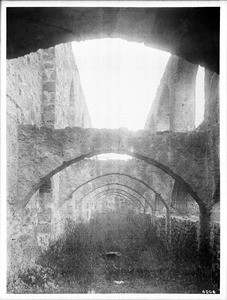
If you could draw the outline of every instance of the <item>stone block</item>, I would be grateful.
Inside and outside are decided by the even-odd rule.
[[[52,213],[52,212],[51,208],[49,208],[39,213],[38,214],[38,222],[39,224],[43,222],[46,223],[51,223]]]
[[[55,86],[55,82],[53,81],[47,81],[49,82],[45,82],[43,86],[43,90],[49,92],[55,92],[55,88],[56,88]]]
[[[42,233],[38,233],[37,236],[37,242],[40,248],[41,247],[42,249],[46,249],[48,247],[50,240],[50,235],[48,234]]]
[[[43,223],[45,224],[38,224],[37,229],[37,234],[50,234],[51,232],[51,224],[47,223]]]

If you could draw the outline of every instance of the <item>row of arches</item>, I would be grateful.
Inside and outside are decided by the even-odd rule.
[[[151,158],[137,153],[126,150],[115,150],[111,149],[109,150],[100,150],[91,152],[72,159],[63,163],[63,164],[59,166],[50,172],[44,177],[40,180],[38,184],[36,184],[22,201],[20,204],[21,207],[25,207],[31,198],[40,188],[45,182],[49,180],[55,175],[66,168],[83,160],[101,154],[115,153],[120,154],[125,154],[135,158],[143,161],[148,164],[152,165],[156,167],[164,172],[184,186],[185,190],[189,193],[199,206],[201,210],[205,211],[206,207],[202,200],[189,184],[180,176],[171,170],[170,168]],[[151,190],[155,193],[154,189],[145,183],[143,184],[147,186],[147,188]]]
[[[99,192],[92,197],[91,198],[90,200],[96,199],[98,197],[99,200],[102,196],[108,195],[106,194],[110,195],[123,196],[123,197],[128,199],[132,202],[137,204],[138,206],[142,206],[145,210],[145,205],[137,198],[131,193],[124,190],[125,189],[116,188],[112,188],[114,189],[109,188],[109,189],[106,190],[106,189]]]
[[[143,180],[132,175],[121,172],[111,172],[103,174],[90,178],[71,190],[69,194],[65,197],[64,201],[58,203],[57,209],[61,210],[61,206],[66,202],[71,202],[73,206],[89,198],[97,198],[103,193],[100,189],[113,189],[117,192],[121,189],[127,190],[134,194],[134,201],[141,201],[138,199],[143,199],[144,203],[151,208],[152,214],[154,217],[154,208],[155,204],[151,203],[151,198],[161,202],[165,209],[166,232],[169,237],[171,233],[171,215],[170,211],[171,199],[171,193],[169,196],[170,200],[168,204],[163,198],[160,193],[155,190],[152,186]],[[198,205],[200,210],[200,214],[204,216],[204,210],[206,213],[206,208],[204,204],[197,194],[188,183],[185,182],[183,178],[161,163],[153,159],[140,154],[124,150],[100,150],[98,151],[94,151],[80,156],[63,163],[63,164],[52,171],[48,174],[32,189],[23,202],[23,207],[27,204],[34,193],[43,186],[43,184],[52,178],[52,177],[68,167],[74,165],[74,168],[78,162],[82,162],[97,155],[109,153],[126,154],[139,160],[146,164],[151,165],[162,171],[173,179],[180,185],[182,185],[186,191],[195,201]],[[143,191],[141,192],[131,184],[133,181],[138,186],[143,187]],[[124,182],[125,179],[131,182],[129,183]]]
[[[106,173],[108,174],[104,174],[91,179],[79,186],[71,192],[68,198],[71,198],[73,194],[74,194],[80,189],[86,185],[90,183],[95,180],[96,180],[109,176],[120,176],[125,177],[138,182],[142,184],[156,195],[160,197],[160,199],[168,211],[168,206],[165,201],[161,196],[160,194],[156,192],[153,188],[143,181],[133,176],[127,174],[117,173]],[[95,190],[98,188],[96,188],[94,189],[85,195],[83,196],[85,197]],[[146,203],[149,205],[151,204],[144,198]],[[103,185],[103,186],[107,186],[112,184],[111,183]],[[114,183],[117,185],[121,185],[125,186],[125,185],[117,183]],[[136,190],[134,189],[133,189],[134,191]],[[139,194],[138,191],[137,193]]]
[[[58,209],[61,210],[61,206],[67,202],[71,202],[74,207],[87,199],[89,200],[98,199],[104,194],[111,193],[123,193],[125,198],[130,197],[131,201],[137,202],[143,207],[142,201],[148,206],[151,208],[152,216],[155,217],[155,201],[157,200],[161,202],[165,209],[166,229],[167,236],[170,236],[171,232],[171,222],[170,205],[166,203],[162,196],[150,185],[146,182],[134,176],[125,173],[115,172],[110,172],[93,177],[72,189],[70,192],[61,203],[58,203]],[[81,156],[75,159],[71,160],[71,164],[81,161],[88,157],[92,157],[91,154],[87,155]],[[152,160],[147,159],[141,155],[136,154],[132,156],[138,158],[146,163],[151,164]],[[130,182],[136,183],[137,187],[142,185],[143,189],[142,192],[133,185],[129,183]],[[69,162],[64,164],[64,167],[70,166]],[[166,166],[162,167],[162,171]],[[97,155],[97,151],[96,153],[92,155]],[[178,175],[176,173],[175,179]],[[156,165],[159,165],[158,161]],[[48,174],[45,178],[48,178]],[[125,180],[129,182],[124,182]],[[56,169],[53,171],[56,172]],[[117,153],[120,151],[116,151]],[[171,194],[169,197],[171,198]]]
[[[107,173],[93,178],[85,182],[73,190],[69,195],[69,196],[65,201],[74,200],[73,203],[75,202],[75,205],[87,199],[92,199],[103,193],[98,191],[102,189],[107,189],[106,191],[113,189],[117,191],[123,188],[129,190],[132,194],[132,192],[137,196],[133,196],[136,201],[139,201],[142,206],[143,206],[138,198],[143,199],[145,205],[151,208],[152,214],[154,217],[154,204],[155,203],[151,204],[151,195],[144,196],[144,191],[140,192],[134,188],[130,186],[130,184],[123,183],[123,178],[129,179],[146,188],[150,192],[155,195],[154,199],[158,199],[162,203],[165,208],[167,233],[170,234],[170,209],[168,205],[158,192],[145,182],[133,176],[127,174],[117,173]],[[97,181],[99,185],[91,187],[90,191],[83,193],[83,187],[86,191],[89,190],[89,184]],[[110,182],[99,182],[99,181],[105,179],[112,181]],[[81,190],[83,196],[77,194]]]

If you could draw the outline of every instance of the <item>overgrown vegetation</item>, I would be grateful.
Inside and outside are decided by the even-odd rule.
[[[137,214],[119,211],[115,212],[98,213],[87,223],[76,224],[70,220],[66,220],[64,234],[56,241],[51,243],[46,251],[42,252],[35,266],[22,271],[9,281],[8,291],[12,293],[86,293],[91,290],[95,290],[100,293],[128,292],[141,293],[145,292],[176,293],[201,293],[205,289],[218,291],[218,287],[201,272],[196,250],[188,242],[180,243],[175,248],[162,241],[156,234],[156,230],[151,221],[149,216],[145,214]],[[119,289],[113,285],[114,281],[121,282],[134,282],[131,287]],[[104,255],[109,251],[118,251],[121,255],[110,260]],[[142,289],[141,282],[145,284]]]

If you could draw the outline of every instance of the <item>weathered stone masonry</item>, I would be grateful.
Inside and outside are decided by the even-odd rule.
[[[30,260],[32,254],[26,259],[23,252],[29,253],[31,246],[34,259],[37,248],[37,242],[44,245],[48,242],[51,229],[57,213],[53,214],[53,204],[57,202],[56,195],[57,184],[51,181],[44,184],[39,191],[37,191],[24,211],[19,211],[15,210],[14,205],[18,199],[18,190],[20,190],[21,179],[19,175],[18,166],[18,156],[20,151],[18,143],[18,129],[21,124],[31,124],[38,128],[44,126],[47,128],[63,128],[69,126],[91,127],[91,123],[81,86],[78,72],[70,44],[66,44],[38,51],[17,59],[7,61],[7,153],[8,159],[7,164],[8,200],[10,204],[8,207],[8,231],[10,236],[9,243],[10,254],[16,255],[17,259],[15,257],[10,260],[14,263],[23,263],[23,256],[25,260]]]
[[[206,135],[200,132],[190,133],[186,135],[181,133],[167,133],[159,135],[153,135],[146,131],[139,133],[117,130],[106,130],[84,129],[78,128],[52,131],[51,129],[38,129],[32,126],[22,126],[20,129],[20,177],[23,183],[20,189],[19,197],[25,204],[24,200],[33,187],[38,186],[44,177],[47,179],[73,163],[87,157],[107,152],[122,152],[146,160],[155,166],[160,168],[175,179],[185,181],[185,187],[188,183],[192,187],[191,192],[195,191],[195,197],[203,199],[207,206],[211,205],[203,191],[203,176],[205,160],[204,154],[206,147]],[[23,172],[23,168],[29,167],[30,172]],[[191,147],[196,152],[190,152],[186,150]]]
[[[42,51],[39,57],[40,68],[34,73],[42,88],[37,90],[39,119],[33,121],[29,117],[20,119],[21,109],[14,104],[15,108],[10,105],[8,122],[15,127],[8,126],[8,135],[16,138],[8,141],[9,155],[14,161],[8,160],[8,177],[15,178],[10,185],[12,192],[9,193],[10,211],[12,215],[10,229],[11,234],[10,247],[17,254],[18,258],[12,257],[11,262],[16,263],[34,260],[40,248],[47,247],[51,238],[57,238],[63,229],[62,224],[66,217],[74,218],[75,203],[78,198],[75,193],[71,201],[65,201],[75,187],[100,175],[107,167],[105,163],[96,170],[97,163],[84,160],[102,153],[114,152],[125,153],[134,157],[138,160],[134,165],[130,163],[131,167],[115,165],[115,167],[108,165],[109,173],[112,167],[113,172],[120,171],[126,174],[132,174],[133,170],[138,178],[157,188],[158,194],[154,196],[143,190],[136,183],[135,188],[146,198],[150,201],[159,215],[163,214],[163,208],[160,204],[159,197],[163,197],[168,205],[172,210],[172,217],[158,227],[159,234],[165,236],[166,232],[166,222],[171,225],[171,238],[174,244],[176,233],[181,231],[182,241],[185,237],[195,241],[197,247],[206,251],[208,246],[215,250],[219,235],[215,233],[216,238],[210,238],[217,230],[210,224],[210,212],[217,199],[219,167],[217,158],[218,146],[218,138],[211,142],[211,138],[218,132],[218,114],[216,114],[216,126],[208,126],[208,121],[214,124],[210,117],[205,117],[204,123],[195,131],[188,131],[193,128],[193,118],[183,118],[184,124],[177,122],[182,119],[176,113],[177,109],[169,112],[169,117],[175,125],[168,128],[167,132],[152,132],[151,128],[134,133],[126,130],[108,130],[84,129],[80,127],[90,127],[89,119],[79,81],[72,83],[71,75],[74,79],[75,64],[72,69],[72,73],[68,72],[67,84],[60,80],[58,73],[63,75],[64,65],[67,69],[69,61],[61,62],[59,70],[57,66],[62,52],[71,51],[69,44]],[[186,214],[185,205],[190,213],[197,215],[197,210],[193,203],[194,199],[200,207],[200,223],[197,218],[197,226],[192,235],[188,234],[188,229],[182,230],[183,222],[178,219],[177,226],[173,217],[174,213]],[[194,83],[189,87],[186,78],[195,78],[196,67],[192,66],[191,70],[181,84],[186,86],[191,95],[187,99],[183,97],[182,101],[186,106],[187,110],[182,109],[181,114],[188,113],[193,116],[193,95]],[[218,102],[218,77],[214,74],[209,85],[211,92],[206,95],[206,103]],[[17,88],[9,79],[9,94],[14,95]],[[104,184],[102,180],[91,185],[91,191]],[[165,98],[169,101],[168,97],[159,99],[158,105],[162,108]],[[78,106],[74,105],[72,101],[74,96],[79,98]],[[177,99],[178,106],[182,97],[180,92]],[[71,115],[72,108],[76,109],[77,114]],[[167,181],[164,185],[158,184],[160,180]],[[28,98],[22,98],[20,102],[29,101]],[[12,97],[9,101],[9,105],[13,104]],[[61,212],[58,205],[63,203]],[[191,105],[190,111],[186,105]],[[187,131],[187,133],[173,131]],[[83,192],[79,198],[83,199]],[[14,162],[17,170],[15,173]],[[14,114],[17,119],[13,119]],[[83,206],[78,207],[83,210]],[[152,118],[156,121],[161,120]],[[208,185],[209,181],[213,183]]]
[[[198,65],[192,64],[177,56],[171,56],[169,60],[157,91],[156,97],[153,102],[151,109],[146,122],[145,127],[153,132],[161,131],[165,131],[186,132],[195,129],[195,92],[196,78],[198,67]]]
[[[14,273],[20,268],[24,268],[35,261],[43,247],[47,247],[50,240],[56,238],[63,233],[63,218],[75,218],[74,212],[83,210],[85,214],[89,213],[92,203],[102,201],[101,197],[125,197],[127,192],[143,201],[147,200],[154,205],[156,232],[166,243],[166,218],[161,196],[169,206],[172,244],[175,254],[180,254],[180,249],[187,249],[188,243],[196,256],[198,248],[202,258],[212,256],[208,264],[212,263],[213,272],[219,273],[220,235],[219,216],[220,212],[219,119],[219,43],[220,7],[200,8],[174,8],[170,9],[156,8],[78,8],[15,8],[7,10],[7,64],[7,156],[8,236],[8,271]],[[159,87],[152,109],[147,119],[145,130],[134,134],[130,132],[87,129],[82,129],[91,127],[90,120],[80,83],[79,74],[72,53],[70,44],[59,43],[106,37],[115,37],[142,43],[173,53]],[[195,80],[198,64],[206,68],[205,75],[205,114],[204,121],[198,128],[194,129]],[[119,151],[136,156],[134,163],[101,163],[93,161],[88,157],[106,151]],[[119,176],[118,185],[102,187],[107,179],[96,178],[107,173],[107,168],[109,173],[118,173],[135,176],[157,190],[155,195],[141,186],[139,182],[134,181],[129,184]],[[91,192],[85,201],[75,205],[85,194],[88,187]],[[69,200],[68,196],[83,183],[84,187]],[[150,211],[146,208],[150,218],[154,219]]]

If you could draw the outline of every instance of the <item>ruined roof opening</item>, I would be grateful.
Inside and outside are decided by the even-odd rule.
[[[124,127],[134,131],[144,128],[145,122],[150,108],[168,60],[171,54],[145,46],[141,43],[129,42],[123,39],[119,39],[106,38],[108,39],[88,40],[81,42],[73,42],[73,51],[78,68],[85,97],[91,117],[93,127],[98,128],[119,128]]]

